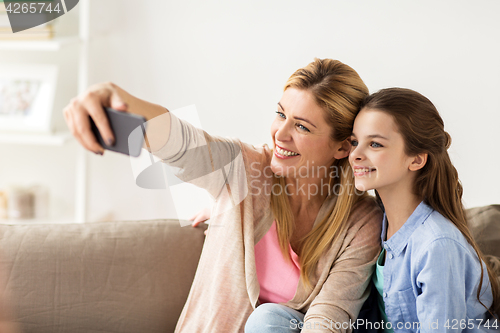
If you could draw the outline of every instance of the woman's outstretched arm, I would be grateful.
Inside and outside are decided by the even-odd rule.
[[[168,110],[161,106],[140,99],[130,94],[116,85],[110,82],[97,84],[92,86],[80,95],[72,99],[63,111],[65,119],[71,132],[84,148],[97,154],[104,154],[104,149],[97,141],[91,130],[89,115],[93,119],[97,127],[105,140],[109,143],[114,142],[114,137],[104,111],[103,107],[110,107],[119,111],[125,111],[145,117],[148,122],[146,133],[146,146],[153,151],[158,150],[166,144],[169,136],[170,122],[170,118]]]
[[[232,207],[247,195],[245,172],[239,141],[210,136],[205,132],[174,116],[164,107],[145,101],[133,96],[113,83],[101,83],[90,87],[87,91],[73,99],[64,110],[65,119],[72,133],[84,148],[102,156],[104,149],[97,141],[91,129],[89,116],[93,119],[104,140],[111,145],[114,139],[103,107],[110,107],[119,111],[125,111],[145,117],[147,121],[145,147],[171,167],[171,172],[182,181],[191,183],[208,191],[214,198],[231,197]]]

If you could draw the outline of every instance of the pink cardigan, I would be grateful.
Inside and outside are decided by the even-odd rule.
[[[216,200],[212,212],[210,231],[206,238],[198,266],[189,295],[177,324],[175,332],[191,333],[210,332],[243,332],[247,318],[259,303],[259,285],[256,272],[254,247],[270,228],[274,219],[270,209],[271,172],[269,168],[272,152],[267,146],[255,147],[237,140],[211,136],[171,114],[171,130],[167,145],[153,153],[175,169],[177,177],[207,190]],[[299,282],[294,298],[283,304],[306,314],[303,333],[320,332],[337,332],[334,322],[345,323],[355,320],[363,303],[368,295],[368,286],[380,248],[380,236],[382,213],[372,198],[366,198],[356,204],[348,219],[348,226],[340,237],[341,241],[332,244],[320,259],[315,273],[311,280],[314,290],[308,290]],[[319,222],[334,206],[337,197],[332,195],[325,200],[317,216],[315,223]],[[349,332],[350,328],[339,331]]]

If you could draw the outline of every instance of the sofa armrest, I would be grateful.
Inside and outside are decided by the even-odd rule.
[[[152,220],[74,224],[0,225],[0,268],[4,274],[14,311],[23,332],[51,333],[62,332],[173,332],[176,323],[186,299],[194,276],[204,241],[204,228],[181,227],[178,220]]]

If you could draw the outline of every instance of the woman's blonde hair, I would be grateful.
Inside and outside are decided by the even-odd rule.
[[[331,137],[333,141],[343,141],[350,137],[354,120],[359,110],[361,101],[368,95],[368,89],[358,74],[350,67],[337,60],[316,58],[313,62],[293,73],[286,83],[284,89],[293,88],[309,91],[314,96],[316,103],[324,109],[324,116],[326,121],[332,128]],[[331,195],[338,195],[336,203],[330,212],[307,234],[299,242],[298,254],[301,270],[300,277],[307,288],[311,288],[310,275],[314,271],[321,256],[344,229],[352,208],[361,196],[355,191],[353,174],[347,158],[334,161],[333,169],[341,172],[331,172],[330,187]],[[294,231],[295,222],[286,192],[281,190],[279,194],[271,193],[271,208],[275,218],[280,248],[285,258],[291,260],[289,253],[289,243]],[[285,178],[274,175],[273,184],[280,184],[281,188],[285,188]]]
[[[428,98],[413,90],[401,88],[390,88],[381,90],[366,98],[363,102],[363,108],[375,109],[386,113],[393,117],[397,127],[405,142],[405,152],[409,157],[424,153],[428,154],[427,162],[417,175],[413,189],[414,193],[431,207],[449,220],[457,227],[474,250],[480,263],[484,261],[493,295],[493,303],[490,308],[490,313],[500,314],[500,287],[492,268],[477,245],[468,227],[466,215],[462,202],[463,189],[458,177],[458,173],[452,163],[447,150],[451,144],[451,137],[444,129],[444,123],[436,108]],[[480,295],[482,290],[484,270],[481,265],[481,277],[478,287],[477,298],[481,305]]]

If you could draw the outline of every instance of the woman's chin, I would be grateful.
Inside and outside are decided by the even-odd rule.
[[[287,168],[279,163],[280,162],[275,161],[273,157],[273,159],[270,164],[272,172],[278,177],[285,177],[287,173]]]

